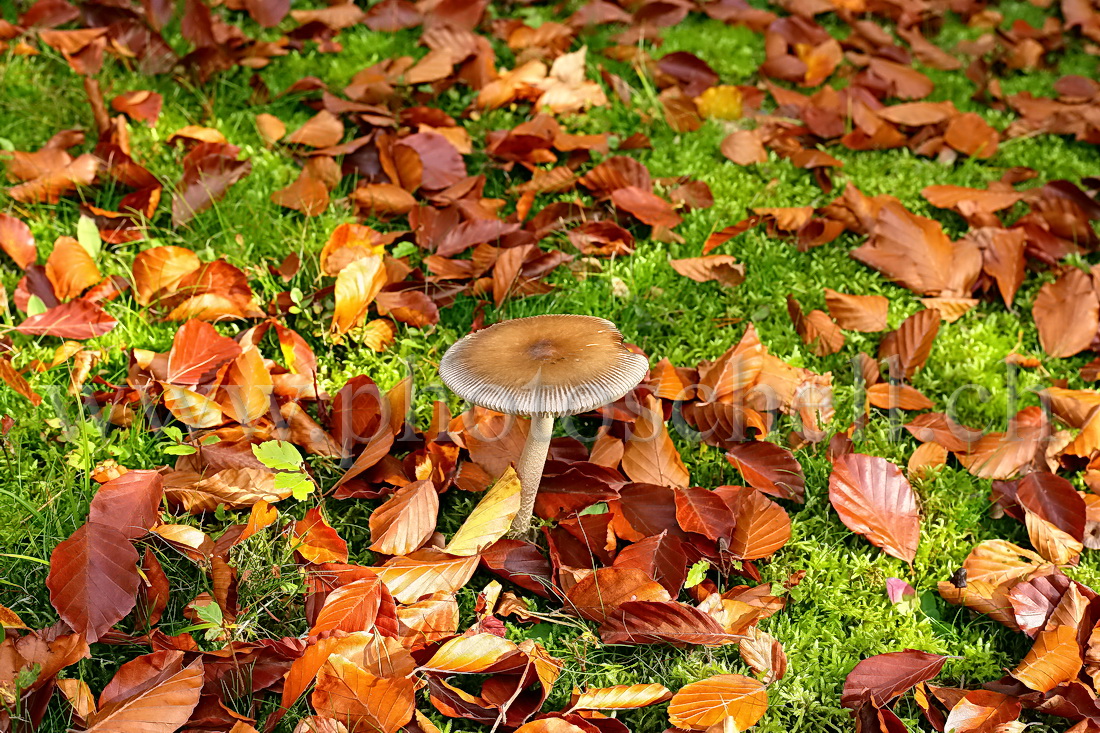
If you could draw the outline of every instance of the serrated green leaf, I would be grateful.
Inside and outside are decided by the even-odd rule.
[[[314,491],[315,485],[313,481],[306,475],[300,472],[283,472],[275,474],[275,486],[277,490],[289,490],[297,501],[301,501]]]
[[[702,582],[705,578],[706,574],[710,567],[710,563],[705,560],[700,560],[691,566],[685,581],[685,588],[691,588]]]
[[[253,454],[259,461],[272,470],[293,471],[298,471],[302,463],[302,456],[294,445],[285,441],[274,440],[251,446]]]

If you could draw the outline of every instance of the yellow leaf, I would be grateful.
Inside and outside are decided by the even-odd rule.
[[[386,273],[382,257],[375,255],[367,255],[350,263],[338,273],[335,285],[335,310],[333,316],[333,330],[339,333],[345,333],[351,328],[364,322],[368,307],[386,283]]]
[[[742,94],[736,86],[722,85],[709,88],[694,100],[698,113],[703,117],[707,118],[733,120],[741,118],[743,113]]]
[[[518,476],[513,468],[509,467],[492,488],[488,490],[443,551],[456,556],[469,556],[476,555],[505,535],[520,508],[521,486]]]
[[[211,399],[191,390],[181,387],[162,382],[163,395],[165,407],[179,420],[190,427],[197,428],[210,428],[220,425],[225,421],[225,417],[219,405]]]

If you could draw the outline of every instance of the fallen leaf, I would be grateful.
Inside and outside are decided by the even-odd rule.
[[[883,458],[853,453],[837,459],[829,480],[829,497],[831,503],[845,525],[854,532],[863,536],[887,553],[911,564],[914,560],[919,538],[920,520],[913,491],[897,466]]]
[[[755,725],[767,710],[768,700],[764,685],[753,679],[736,674],[722,674],[683,686],[671,699],[668,711],[671,724],[680,728],[703,731],[720,724],[726,719],[731,719],[736,730],[742,731]]]

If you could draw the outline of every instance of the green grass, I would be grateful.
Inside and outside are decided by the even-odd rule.
[[[915,296],[848,258],[858,239],[849,235],[806,253],[754,229],[721,248],[746,264],[746,281],[734,290],[687,280],[670,270],[668,259],[696,255],[709,232],[740,220],[754,206],[820,205],[828,201],[809,173],[773,156],[766,164],[742,168],[722,158],[717,147],[731,126],[711,121],[696,133],[676,134],[660,121],[645,126],[640,115],[656,101],[623,65],[608,62],[607,67],[635,81],[637,109],[619,104],[562,121],[573,132],[608,131],[622,137],[644,128],[654,149],[637,153],[656,177],[690,175],[710,184],[716,206],[689,214],[679,229],[682,245],[640,239],[634,256],[603,262],[603,271],[579,281],[563,268],[551,277],[555,292],[487,308],[490,321],[556,311],[607,317],[653,358],[688,366],[723,353],[752,321],[770,352],[794,364],[834,374],[838,427],[853,420],[851,359],[860,349],[874,354],[880,335],[851,333],[840,354],[816,358],[801,344],[786,313],[785,297],[793,293],[806,309],[823,307],[822,287],[889,296],[892,328],[921,307]],[[989,517],[989,483],[951,466],[916,484],[923,515],[920,551],[912,570],[846,530],[827,501],[828,462],[822,449],[797,452],[807,476],[807,504],[787,507],[793,518],[792,541],[762,567],[766,581],[780,583],[796,571],[807,571],[784,610],[761,625],[783,643],[790,661],[788,675],[769,687],[771,709],[756,729],[767,732],[852,730],[851,718],[838,702],[846,673],[865,656],[911,647],[952,656],[940,678],[944,684],[974,685],[998,677],[1026,652],[1026,638],[943,602],[934,591],[980,540],[1002,538],[1027,544],[1021,524]],[[388,56],[421,55],[416,32],[378,34],[359,28],[340,33],[344,54],[292,53],[257,72],[272,92],[270,101],[253,105],[248,69],[231,70],[198,89],[171,77],[146,77],[108,60],[99,78],[107,98],[132,89],[154,89],[165,96],[164,112],[155,128],[132,124],[134,156],[163,180],[178,181],[181,153],[163,142],[185,123],[216,127],[251,159],[254,170],[221,201],[183,228],[173,229],[163,209],[152,229],[158,243],[188,246],[207,260],[222,256],[248,271],[261,302],[288,286],[266,275],[265,263],[298,251],[305,265],[290,285],[307,293],[321,285],[316,256],[336,224],[354,219],[340,203],[312,220],[274,205],[268,196],[294,179],[299,167],[285,149],[265,149],[253,123],[258,112],[276,114],[293,130],[313,114],[296,96],[277,96],[300,77],[314,74],[338,90],[359,70]],[[141,425],[102,432],[64,392],[69,373],[62,367],[32,377],[32,384],[48,398],[36,409],[6,389],[0,391],[0,412],[17,418],[0,458],[0,601],[38,628],[57,620],[44,591],[49,552],[84,521],[94,489],[85,468],[110,457],[134,469],[170,464],[163,437]],[[1029,307],[1043,276],[1031,276],[1011,312],[998,302],[984,302],[957,323],[942,327],[927,365],[913,383],[941,406],[957,391],[960,420],[1001,430],[1013,410],[1038,401],[1030,391],[1061,377],[1083,388],[1077,369],[1087,359],[1042,360],[1048,374],[1024,370],[1015,374],[1021,402],[1010,410],[1003,357],[1012,350],[1042,356]],[[829,149],[845,163],[833,178],[838,191],[850,182],[869,195],[889,192],[915,212],[938,219],[954,237],[966,229],[962,219],[924,203],[919,191],[933,184],[983,186],[1014,165],[1036,168],[1042,180],[1093,176],[1100,167],[1098,148],[1062,138],[1043,136],[1005,142],[990,160],[964,159],[949,166],[902,151],[862,152]],[[533,629],[509,626],[515,638],[534,635],[567,664],[545,709],[564,705],[572,687],[658,681],[673,689],[716,672],[747,672],[735,649],[609,648],[573,627],[541,624]],[[462,296],[433,327],[420,330],[399,326],[398,342],[386,353],[326,342],[324,314],[303,313],[290,324],[311,339],[319,358],[321,384],[333,393],[352,375],[367,374],[386,390],[404,376],[409,363],[418,384],[416,412],[424,425],[437,395],[460,407],[435,377],[434,366],[446,348],[469,329],[476,301]],[[17,150],[35,149],[61,128],[94,126],[78,80],[59,56],[47,49],[38,57],[0,55],[0,138]],[[709,61],[725,83],[752,83],[764,53],[760,35],[694,17],[667,32],[657,54],[686,49]],[[106,353],[96,372],[112,383],[126,379],[128,347],[166,351],[177,325],[153,322],[125,297],[107,306],[121,326],[91,343]],[[257,616],[253,634],[302,635],[301,594],[295,583],[260,574],[242,589],[242,596],[263,599],[279,620]],[[29,221],[44,258],[56,237],[74,233],[79,203],[71,197],[54,206],[22,206],[0,196],[0,207]],[[1073,44],[1054,69],[1009,75],[1004,91],[1051,95],[1051,85],[1062,73],[1096,74],[1096,61]],[[161,551],[174,591],[164,624],[171,633],[187,625],[180,611],[209,581],[189,563]],[[369,561],[367,519],[376,501],[326,502],[326,510],[351,547],[353,560]],[[676,439],[696,484],[706,486],[740,482],[720,450]],[[891,436],[884,413],[877,413],[855,448],[904,464],[916,444],[908,435]],[[952,99],[960,109],[979,111],[1000,128],[1012,117],[969,101],[974,86],[959,72],[928,72],[938,85],[934,99]],[[99,645],[93,657],[66,671],[100,690],[120,663],[144,650]],[[891,606],[884,591],[887,577],[902,577],[918,588],[924,612]],[[286,562],[262,542],[249,541],[235,558],[241,566],[259,569]],[[485,130],[508,128],[527,116],[523,108],[496,112],[467,124],[477,141]],[[16,336],[18,366],[51,355],[57,339]],[[636,732],[655,733],[668,725],[663,706],[621,715]],[[141,243],[110,248],[100,264],[105,273],[126,274]],[[452,491],[443,497],[442,529],[452,531],[473,500]],[[1044,13],[1025,2],[1003,3],[1007,24],[1019,16],[1039,25]],[[1088,552],[1072,576],[1094,587],[1100,579],[1100,561]],[[516,176],[486,165],[487,195],[502,194]],[[472,621],[473,594],[492,578],[480,573],[461,594],[464,624]],[[943,46],[976,34],[956,19],[949,19],[939,39]],[[469,101],[469,93],[452,92],[436,102],[456,116]],[[56,701],[44,730],[62,730],[71,723]],[[420,707],[448,731],[471,730],[464,722],[439,719],[424,698]],[[89,202],[112,207],[122,193],[95,188]],[[904,702],[898,711],[913,730],[920,726],[916,707]],[[603,30],[589,40],[591,64],[611,34]],[[3,268],[2,282],[11,293],[19,276],[9,264]],[[3,323],[14,326],[22,317],[9,305]],[[488,160],[477,153],[469,158],[472,173]],[[218,326],[230,336],[247,326],[231,323]],[[335,477],[334,469],[318,460],[320,476]],[[215,533],[224,523],[209,517],[205,527]],[[287,512],[300,516],[307,507],[285,504]],[[1054,730],[1045,720],[1031,730]],[[966,388],[980,384],[989,396]]]

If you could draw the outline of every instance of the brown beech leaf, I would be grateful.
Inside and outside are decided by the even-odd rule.
[[[198,658],[184,668],[184,652],[175,650],[167,650],[141,656],[122,665],[100,696],[98,711],[89,717],[86,730],[98,733],[172,733],[182,727],[198,704],[203,683],[203,662]]]
[[[679,728],[696,731],[705,731],[715,726],[721,731],[723,721],[730,719],[735,730],[744,731],[756,724],[768,709],[768,699],[765,686],[756,680],[737,674],[721,674],[689,684],[681,688],[671,699],[668,710],[670,723]]]
[[[129,539],[141,538],[160,518],[159,511],[164,489],[163,478],[159,472],[148,470],[133,470],[104,483],[98,490],[89,507],[88,521],[114,527]]]
[[[346,721],[350,733],[358,731],[373,731],[377,733],[394,733],[411,720],[415,704],[415,681],[410,677],[378,677],[339,654],[334,654],[325,661],[318,672],[316,687],[312,696],[313,707],[318,713],[340,721]]]
[[[952,148],[967,155],[983,159],[990,158],[996,153],[1000,135],[980,115],[971,112],[962,114],[952,119],[948,125],[944,134],[944,141]]]
[[[1045,693],[1064,683],[1076,678],[1083,662],[1077,638],[1077,630],[1074,626],[1061,625],[1039,633],[1031,649],[1016,669],[1011,672],[1012,676],[1032,689]]]
[[[1030,542],[1042,556],[1057,565],[1075,564],[1084,547],[1082,542],[1050,522],[1031,512],[1025,512],[1024,518]]]
[[[754,130],[739,130],[732,133],[723,140],[720,147],[721,152],[726,158],[739,165],[745,166],[758,163],[767,163],[768,157],[758,131]]]
[[[37,405],[41,404],[43,398],[33,390],[29,383],[11,362],[8,358],[0,355],[0,377],[6,385],[22,396],[28,399],[32,404]]]
[[[973,690],[966,693],[952,708],[944,724],[945,729],[961,733],[980,733],[1003,730],[1000,726],[1018,719],[1022,708],[1020,701],[1016,698],[997,692],[988,690]]]
[[[286,144],[300,144],[319,149],[335,146],[341,141],[344,131],[343,123],[334,115],[326,110],[322,110],[284,139]]]
[[[273,192],[270,197],[272,202],[280,206],[298,211],[307,216],[318,216],[327,209],[330,201],[329,192],[324,182],[313,176],[307,171],[303,170],[297,179],[286,187]]]
[[[107,313],[98,303],[80,299],[57,305],[44,312],[26,319],[15,328],[19,332],[32,335],[45,335],[76,340],[83,340],[103,335],[114,329],[119,322]]]
[[[840,328],[864,332],[878,332],[886,329],[889,300],[883,296],[866,296],[843,294],[829,288],[824,288],[825,302],[830,314]]]
[[[57,239],[46,263],[46,273],[59,300],[68,300],[79,295],[86,289],[99,282],[102,276],[92,257],[84,247],[74,238],[63,236]]]
[[[89,521],[75,531],[70,537],[56,546],[51,554],[50,569],[46,581],[51,603],[65,622],[92,644],[134,608],[140,577],[137,567],[138,554],[125,534],[112,526]]]
[[[563,603],[566,609],[588,620],[602,622],[606,621],[622,603],[629,601],[671,601],[669,593],[644,572],[636,568],[628,567],[612,567],[610,568],[599,568],[570,588]]]
[[[766,441],[752,441],[730,445],[726,458],[741,474],[749,485],[769,495],[802,503],[805,501],[805,477],[801,466],[790,450]]]
[[[160,382],[164,405],[176,419],[190,427],[197,428],[212,428],[220,425],[225,422],[226,418],[219,404],[208,397],[192,390],[167,383]]]
[[[185,277],[200,267],[201,261],[192,250],[174,246],[161,246],[144,250],[135,256],[132,267],[135,298],[140,305],[147,306],[158,296],[162,296],[174,292]]]
[[[237,161],[239,149],[227,143],[199,143],[185,157],[183,163],[183,176],[177,185],[172,204],[172,221],[174,226],[181,226],[225,196],[231,186],[250,173],[252,166],[251,161]]]
[[[896,359],[897,368],[891,367],[891,374],[899,378],[910,379],[924,364],[930,355],[933,343],[940,327],[941,320],[937,310],[923,310],[916,313],[908,318],[894,331],[884,337],[879,347],[878,355],[880,360],[889,360]]]
[[[787,295],[787,302],[788,312],[796,331],[804,343],[810,347],[810,352],[817,356],[826,356],[838,352],[844,345],[845,337],[838,325],[832,321],[824,311],[814,310],[807,314],[803,314],[801,307],[792,295]]]
[[[1068,480],[1054,474],[1039,472],[1033,472],[1021,479],[1016,490],[1016,500],[1023,509],[1052,524],[1078,541],[1084,540],[1086,521],[1086,505],[1082,497]]]
[[[160,115],[163,101],[162,96],[156,92],[144,90],[123,93],[111,99],[111,106],[117,111],[127,115],[133,119],[146,122],[151,126],[155,126],[156,122]]]
[[[649,396],[626,441],[622,461],[623,470],[632,481],[670,486],[686,486],[690,484],[690,476],[668,433],[659,399]]]
[[[623,601],[600,627],[599,634],[605,644],[671,644],[676,645],[691,644],[713,646],[736,642],[739,637],[729,633],[710,615],[695,607],[673,601]]]
[[[922,410],[934,407],[933,402],[913,387],[904,384],[883,382],[871,386],[867,390],[867,397],[870,404],[875,407],[882,409]]]
[[[346,266],[337,275],[335,287],[336,306],[333,315],[332,327],[338,333],[345,333],[350,329],[365,322],[368,308],[387,281],[387,275],[382,257],[372,254],[357,259]]]
[[[387,501],[372,512],[369,521],[371,536],[370,550],[386,555],[403,555],[414,551],[425,544],[435,530],[439,505],[438,493],[431,481],[415,481],[397,490]]]
[[[454,556],[433,548],[423,548],[405,556],[391,558],[382,566],[374,569],[399,603],[412,603],[425,595],[441,591],[456,592],[468,582],[478,565],[478,556]]]
[[[648,684],[620,685],[602,688],[590,688],[582,692],[574,689],[569,710],[622,710],[639,708],[669,700],[672,696],[672,692],[662,685],[654,683]]]
[[[366,184],[357,188],[349,196],[365,213],[380,216],[392,216],[408,214],[417,204],[414,197],[404,189],[396,185],[388,183]]]
[[[28,225],[20,219],[5,213],[0,213],[0,248],[12,258],[16,265],[25,270],[28,266],[34,264],[37,258],[37,252],[34,238]]]
[[[882,204],[873,220],[871,235],[865,243],[850,253],[853,258],[883,273],[886,277],[919,294],[926,295],[969,295],[981,269],[981,254],[976,245],[965,239],[952,243],[936,220],[914,215],[896,202],[888,201]]]
[[[747,633],[748,638],[742,639],[739,643],[739,652],[744,662],[758,675],[763,675],[762,680],[765,684],[769,684],[773,681],[783,678],[786,674],[787,658],[780,642],[768,633],[763,631],[757,626],[751,626]]]
[[[364,577],[341,586],[328,595],[309,633],[315,635],[334,630],[350,632],[367,631],[379,631],[387,635],[394,635],[396,631],[396,609],[392,598],[378,577],[371,573],[372,577]]]
[[[735,516],[736,522],[728,550],[736,559],[747,560],[763,558],[771,555],[787,543],[791,535],[791,520],[784,510],[755,489],[744,487],[721,487],[715,492],[721,494]]]
[[[854,532],[863,536],[887,553],[911,564],[915,557],[920,531],[920,520],[913,491],[897,466],[883,458],[853,453],[836,460],[829,482],[829,497],[831,503],[845,525]]]
[[[510,466],[485,494],[457,531],[443,551],[453,556],[476,556],[505,535],[519,510],[521,498],[521,484],[514,468]]]
[[[677,226],[682,220],[669,203],[649,191],[633,186],[628,186],[611,191],[611,199],[616,207],[628,212],[640,221],[648,225],[669,228]]]
[[[738,285],[744,281],[745,266],[737,262],[736,258],[730,255],[705,255],[697,258],[689,258],[669,261],[670,266],[680,274],[698,282],[704,282],[715,281],[730,287]]]
[[[696,487],[686,487],[675,489],[676,518],[678,523],[685,531],[699,534],[716,541],[722,538],[728,539],[733,529],[735,517],[720,495],[708,489]]]
[[[1032,311],[1042,347],[1050,356],[1058,358],[1070,357],[1088,348],[1100,325],[1100,305],[1090,276],[1077,268],[1069,268],[1058,280],[1043,285],[1035,298]]]
[[[338,534],[334,528],[327,523],[317,506],[309,510],[303,519],[295,523],[293,530],[293,548],[309,562],[317,564],[329,562],[348,562],[348,545]]]
[[[887,706],[895,698],[919,683],[927,681],[938,675],[947,658],[943,656],[907,648],[903,651],[880,654],[860,661],[846,677],[840,705],[854,710],[864,703],[870,702],[876,706]]]
[[[964,451],[955,451],[956,458],[972,474],[982,478],[1009,479],[1024,471],[1038,460],[1049,436],[1051,428],[1040,407],[1034,406],[1021,410],[1010,422],[1007,431],[986,434],[973,443],[968,443]]]

